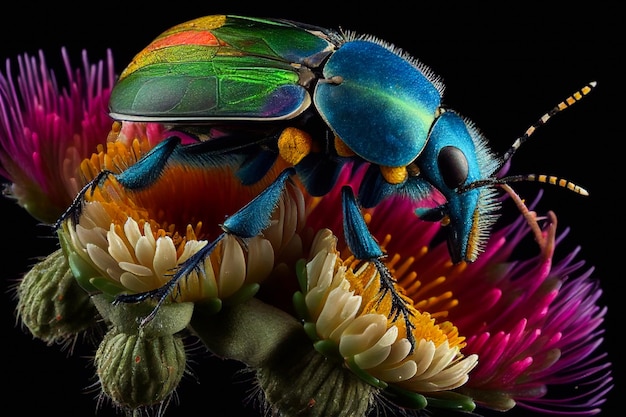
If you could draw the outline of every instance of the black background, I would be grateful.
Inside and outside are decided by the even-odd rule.
[[[25,1],[12,3],[12,10],[5,9],[0,18],[0,60],[43,50],[50,65],[62,74],[60,47],[67,46],[75,66],[80,64],[80,50],[87,48],[92,62],[104,57],[106,47],[113,50],[118,71],[160,32],[173,25],[203,15],[225,13],[287,18],[314,24],[372,34],[405,49],[443,77],[446,87],[445,103],[476,122],[496,151],[503,151],[545,111],[591,80],[599,81],[596,90],[582,102],[551,120],[515,155],[513,169],[516,173],[545,173],[561,176],[586,187],[592,195],[585,198],[557,188],[546,187],[539,209],[556,211],[561,229],[572,227],[562,249],[566,250],[581,245],[581,257],[593,265],[604,290],[602,302],[608,305],[604,348],[609,352],[617,381],[602,415],[615,415],[618,393],[623,390],[618,334],[623,316],[618,303],[623,277],[624,224],[623,207],[624,177],[617,167],[624,148],[623,85],[623,55],[625,50],[623,14],[594,2],[567,3],[567,7],[546,9],[503,2],[498,7],[470,6],[420,2],[278,3],[231,7],[221,2],[175,2],[158,7],[156,2],[137,3],[51,2],[40,5]],[[43,237],[34,243],[33,236],[45,236],[48,232],[8,199],[0,200],[5,221],[2,243],[2,325],[3,363],[2,414],[14,416],[107,416],[115,414],[107,405],[97,411],[93,393],[85,392],[93,373],[88,357],[92,352],[79,349],[72,355],[33,339],[16,326],[14,315],[15,302],[10,287],[33,262],[33,257],[48,254],[56,247],[54,241]],[[244,388],[229,378],[232,365],[199,355],[194,366],[202,384],[186,377],[179,391],[180,405],[170,407],[166,416],[241,415],[247,410],[240,405]],[[522,197],[533,198],[540,187],[536,184],[521,184],[516,188]],[[224,403],[231,405],[227,411],[222,410]]]

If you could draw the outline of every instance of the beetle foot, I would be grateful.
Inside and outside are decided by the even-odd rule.
[[[173,289],[177,284],[179,280],[179,277],[175,276],[163,286],[154,290],[135,294],[126,294],[117,296],[112,303],[115,305],[122,303],[133,304],[138,303],[150,299],[154,299],[158,301],[155,306],[149,314],[141,319],[140,323],[140,327],[144,326],[154,319],[160,308],[171,293]]]
[[[89,182],[81,189],[73,200],[71,204],[64,212],[54,224],[54,230],[58,230],[61,226],[63,222],[70,218],[74,224],[78,223],[82,210],[85,195],[89,191],[93,192],[96,188],[104,182],[108,176],[114,174],[108,170],[102,170],[95,178]]]
[[[411,352],[415,347],[415,338],[413,332],[415,325],[410,321],[413,314],[408,305],[407,301],[396,289],[394,284],[396,282],[389,270],[379,259],[372,260],[380,274],[380,294],[379,303],[383,301],[383,299],[389,295],[391,298],[391,306],[389,316],[393,321],[398,320],[400,316],[403,316],[406,329],[406,336],[411,345]]]
[[[150,322],[156,315],[158,311],[168,298],[172,295],[180,280],[187,276],[195,270],[201,275],[205,272],[200,268],[204,261],[213,251],[217,245],[228,233],[223,233],[210,244],[205,246],[179,266],[168,282],[162,286],[153,290],[134,294],[125,294],[117,296],[112,304],[127,303],[138,303],[150,299],[157,300],[156,304],[150,314],[141,320],[140,326],[144,326]]]

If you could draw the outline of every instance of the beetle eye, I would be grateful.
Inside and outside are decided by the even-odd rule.
[[[445,146],[439,151],[437,162],[441,175],[446,186],[451,189],[456,189],[465,182],[468,176],[469,168],[467,160],[463,152],[459,148],[452,146]]]

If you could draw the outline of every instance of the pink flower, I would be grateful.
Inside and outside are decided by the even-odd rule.
[[[425,406],[449,405],[459,398],[467,398],[481,409],[509,410],[516,406],[540,413],[587,416],[597,414],[612,386],[611,365],[602,349],[605,308],[599,302],[601,292],[597,279],[578,257],[578,249],[562,258],[554,251],[567,236],[567,228],[557,236],[556,217],[550,212],[542,220],[529,213],[509,225],[498,225],[475,263],[452,264],[446,245],[440,238],[441,224],[419,221],[412,202],[392,198],[364,212],[369,228],[388,256],[382,260],[396,280],[396,290],[406,298],[418,349],[411,351],[406,322],[389,318],[389,301],[379,297],[375,270],[353,262],[343,236],[340,186],[357,185],[363,172],[344,170],[334,190],[322,197],[311,197],[298,184],[290,185],[274,215],[272,225],[246,243],[228,235],[215,244],[215,251],[187,276],[162,306],[168,308],[185,303],[186,317],[158,337],[163,346],[176,346],[169,365],[161,370],[124,352],[127,367],[141,362],[147,375],[164,375],[175,366],[178,373],[162,387],[155,380],[123,379],[126,392],[116,392],[118,369],[105,366],[107,381],[123,407],[144,407],[145,396],[136,396],[138,387],[161,390],[156,405],[168,401],[187,363],[177,332],[188,325],[192,311],[211,306],[207,321],[195,320],[191,326],[206,341],[227,349],[235,344],[241,352],[258,353],[252,331],[257,331],[267,349],[282,353],[283,345],[261,325],[232,343],[233,326],[219,330],[223,304],[259,307],[279,329],[296,327],[302,337],[301,318],[312,341],[306,340],[309,353],[301,362],[316,358],[349,380],[365,384],[366,399],[357,399],[366,410],[371,400],[389,395],[392,401],[410,391],[426,399]],[[122,336],[148,350],[155,346],[136,327],[135,317],[127,317],[132,308],[120,310],[109,301],[121,292],[140,293],[158,288],[170,278],[172,270],[223,234],[218,225],[264,189],[272,178],[251,187],[238,182],[230,166],[169,166],[157,182],[134,192],[123,189],[112,175],[87,194],[80,215],[66,219],[59,233],[64,253],[55,252],[55,263],[97,302],[98,312],[112,316],[105,352],[95,356],[105,365],[118,354],[113,347]],[[116,173],[128,168],[163,139],[167,131],[162,125],[114,124],[105,111],[113,76],[111,55],[105,65],[89,66],[85,55],[83,72],[73,71],[63,51],[70,88],[61,90],[43,58],[19,58],[20,74],[15,84],[7,62],[7,76],[0,76],[0,174],[12,183],[7,192],[32,215],[48,224],[55,221],[72,202],[78,191],[104,168]],[[284,398],[296,393],[291,388],[271,393],[279,410]],[[330,380],[320,379],[320,391],[334,396]],[[305,309],[292,306],[294,292],[305,297]],[[299,258],[308,262],[305,280],[296,266]],[[268,174],[275,177],[284,166],[278,163]],[[56,271],[45,271],[37,277],[44,281]],[[315,397],[317,405],[333,398]],[[252,321],[259,317],[243,315],[237,318]],[[518,255],[529,248],[537,255]],[[326,236],[321,245],[314,236]],[[298,376],[309,384],[308,374]]]
[[[11,60],[6,60],[6,74],[0,73],[0,175],[11,182],[5,189],[5,193],[12,197],[34,217],[46,223],[53,223],[69,205],[84,183],[84,179],[78,177],[77,169],[82,160],[96,150],[96,145],[105,143],[112,124],[107,112],[109,94],[115,78],[112,55],[94,65],[89,62],[86,51],[83,52],[83,68],[79,70],[72,68],[67,52],[63,48],[62,53],[65,66],[68,87],[62,88],[58,82],[54,72],[47,67],[43,51],[36,58],[26,54],[18,57],[18,76],[14,79]]]

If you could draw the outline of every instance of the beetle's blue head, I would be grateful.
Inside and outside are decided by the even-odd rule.
[[[472,123],[452,111],[445,111],[436,120],[432,128],[426,146],[416,162],[420,170],[420,175],[440,192],[446,199],[445,203],[435,208],[419,209],[415,212],[421,219],[429,221],[441,221],[446,232],[449,251],[453,262],[474,261],[483,249],[493,223],[497,220],[499,204],[496,187],[492,185],[473,188],[465,188],[471,183],[492,177],[501,165],[501,161],[492,155],[485,140]]]

